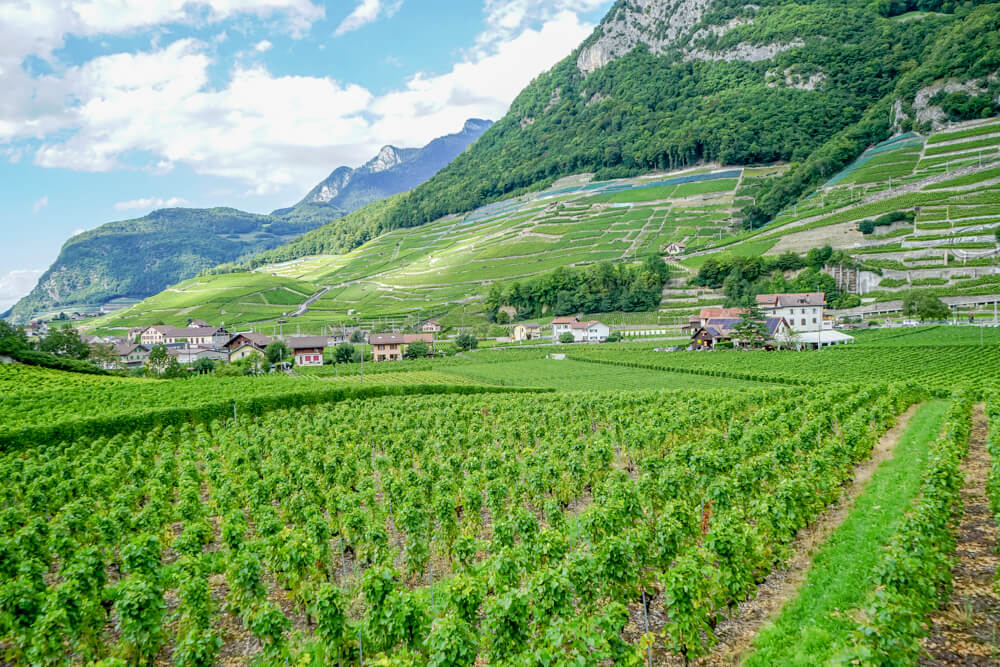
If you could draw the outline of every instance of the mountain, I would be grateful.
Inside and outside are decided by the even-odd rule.
[[[309,228],[271,216],[252,214],[229,208],[197,209],[176,208],[158,210],[138,219],[108,223],[73,237],[64,244],[56,261],[41,277],[32,292],[17,303],[10,313],[13,321],[24,321],[34,314],[86,305],[95,308],[116,297],[144,298],[203,270],[253,252],[271,248],[293,238]]]
[[[460,132],[437,138],[422,148],[398,148],[386,145],[374,158],[357,169],[339,167],[296,205],[263,216],[227,208],[157,210],[142,218],[109,223],[67,240],[53,265],[43,274],[35,288],[5,315],[20,323],[35,315],[59,310],[94,309],[115,298],[143,299],[211,267],[230,262],[278,246],[366,204],[409,189],[427,180],[492,126],[492,121],[469,119]]]
[[[422,148],[400,148],[393,146],[384,146],[376,156],[359,168],[339,167],[317,185],[295,206],[274,211],[273,215],[295,219],[333,211],[342,215],[389,196],[410,190],[432,177],[476,141],[493,123],[487,120],[471,119],[464,124],[462,131],[435,139]]]
[[[762,4],[735,4],[725,0],[619,0],[589,38],[563,61],[538,77],[515,98],[507,115],[433,178],[379,211],[362,209],[297,241],[294,252],[284,248],[265,254],[264,259],[304,252],[343,252],[388,230],[417,225],[545,187],[558,178],[586,172],[605,179],[706,163],[741,165],[791,162],[788,172],[763,184],[740,218],[758,227],[857,157],[868,147],[900,131],[933,129],[945,123],[996,113],[1000,59],[999,5],[934,0],[823,0],[806,3],[795,0],[775,0]]]

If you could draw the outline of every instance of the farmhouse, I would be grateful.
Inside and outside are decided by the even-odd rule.
[[[299,366],[322,366],[324,362],[324,351],[327,345],[327,338],[324,336],[297,336],[292,337],[285,341],[294,358],[295,364]]]
[[[424,333],[438,333],[442,331],[442,327],[439,321],[435,319],[432,319],[427,321],[422,325],[421,330]]]
[[[183,343],[189,345],[221,347],[229,340],[230,335],[225,329],[210,326],[206,327],[171,328],[163,334],[165,345]]]
[[[686,330],[694,332],[705,325],[710,319],[741,318],[745,311],[743,308],[703,308],[698,315],[692,315],[689,320],[688,324],[681,327],[682,331]]]
[[[121,363],[126,367],[134,367],[143,365],[148,358],[149,354],[149,348],[138,344],[126,342],[115,345],[115,351]]]
[[[737,327],[744,321],[742,317],[728,317],[724,318],[710,318],[692,334],[692,346],[706,348],[714,348],[718,343],[733,342],[735,346],[741,343],[736,332]],[[765,322],[769,340],[783,339],[787,334],[789,329],[786,319],[779,317],[769,317]]]
[[[825,295],[821,292],[813,293],[763,294],[756,296],[756,303],[764,315],[768,317],[783,317],[788,323],[791,330],[796,333],[821,331],[824,326],[823,310],[826,304]]]
[[[535,322],[525,322],[514,325],[513,330],[513,340],[517,341],[532,340],[540,338],[541,332],[540,325]]]
[[[607,339],[610,332],[608,326],[598,321],[592,321],[582,322],[578,321],[570,324],[570,331],[574,338],[574,343],[585,342],[601,342]]]
[[[557,341],[559,337],[562,333],[570,332],[571,328],[574,323],[579,323],[580,319],[579,316],[565,316],[554,318],[551,323],[552,329],[552,337],[553,341]]]
[[[151,346],[160,344],[169,345],[176,344],[222,346],[230,339],[229,333],[219,327],[197,327],[179,328],[167,325],[155,325],[145,328],[140,334],[140,344]],[[134,328],[130,333],[131,338],[135,329]]]
[[[420,341],[427,343],[429,347],[429,351],[433,353],[434,345],[434,339],[433,334],[396,334],[372,334],[369,338],[369,343],[372,347],[373,360],[377,362],[388,361],[401,361],[409,345],[415,342]]]
[[[263,354],[267,346],[272,340],[271,338],[254,332],[245,332],[234,335],[224,346],[228,354],[228,360],[231,362],[239,361],[254,353],[259,353]]]

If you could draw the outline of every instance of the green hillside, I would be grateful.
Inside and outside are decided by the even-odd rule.
[[[316,255],[264,266],[253,273],[236,273],[189,280],[134,307],[96,321],[103,328],[131,327],[137,320],[164,314],[181,319],[195,317],[213,322],[270,321],[295,308],[260,310],[246,306],[259,291],[300,280],[291,288],[303,294],[300,303],[320,286],[331,288],[294,323],[310,330],[346,321],[354,310],[363,318],[413,319],[451,313],[454,324],[462,322],[462,310],[472,323],[483,310],[483,299],[491,284],[548,272],[560,267],[589,265],[601,262],[629,262],[662,253],[668,244],[682,241],[690,251],[709,246],[712,241],[729,237],[740,224],[736,213],[746,198],[742,196],[782,169],[701,169],[611,181],[592,181],[587,177],[570,178],[537,195],[527,195],[472,211],[464,216],[449,216],[419,228],[392,231],[344,255]],[[192,311],[200,297],[206,302]]]

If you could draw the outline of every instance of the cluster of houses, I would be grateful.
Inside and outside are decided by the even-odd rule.
[[[833,318],[824,314],[826,303],[825,296],[821,291],[812,293],[762,294],[756,297],[756,304],[764,318],[769,346],[804,347],[819,347],[853,342],[854,338],[835,330]],[[691,333],[692,346],[698,348],[713,348],[722,343],[742,344],[737,331],[744,320],[747,308],[704,308],[697,316],[693,316],[684,328]]]
[[[134,368],[145,364],[153,347],[162,344],[169,355],[182,364],[191,364],[203,359],[219,362],[238,362],[254,354],[263,354],[270,343],[278,339],[254,332],[231,333],[221,327],[214,326],[202,321],[194,321],[184,328],[167,325],[155,325],[132,328],[126,338],[90,336],[84,336],[84,340],[90,344],[112,344],[121,366]],[[429,354],[434,354],[434,332],[441,330],[439,322],[432,320],[422,325],[423,334],[373,334],[368,338],[374,361],[398,361],[404,357],[410,344],[417,341],[427,343]],[[348,341],[349,337],[345,332],[321,336],[295,335],[281,338],[296,366],[323,366],[326,349]]]

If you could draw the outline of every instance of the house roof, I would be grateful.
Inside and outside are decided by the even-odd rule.
[[[698,319],[727,318],[737,317],[741,315],[746,311],[742,308],[703,308],[700,312]]]
[[[835,330],[826,330],[821,332],[817,331],[801,332],[796,334],[795,338],[802,343],[813,344],[820,343],[825,344],[853,342],[855,339],[851,336]]]
[[[141,348],[145,352],[149,350],[144,346],[132,343],[120,343],[115,345],[115,351],[118,356],[126,356],[132,354],[136,348]]]
[[[813,292],[811,293],[762,294],[756,296],[756,303],[761,306],[776,307],[803,306],[822,306],[826,304],[824,292]]]
[[[552,324],[571,324],[575,322],[579,321],[579,316],[564,316],[560,317],[557,317],[552,320]]]
[[[787,323],[782,316],[775,318],[766,318],[766,326],[767,330],[770,335],[774,335],[783,322],[787,328]]]
[[[426,334],[423,333],[419,334],[403,334],[403,342],[407,344],[419,341],[430,343],[434,341],[433,335],[428,333]]]
[[[224,346],[229,347],[235,343],[240,345],[240,338],[258,347],[264,348],[273,340],[269,337],[255,332],[242,332],[234,335],[229,340]]]
[[[404,344],[404,336],[401,334],[372,334],[369,338],[369,344],[374,345],[397,345]]]
[[[294,350],[312,348],[326,348],[329,342],[325,336],[298,336],[291,337],[285,341],[288,348]]]
[[[429,325],[440,326],[440,322],[436,319],[431,319],[424,322],[424,326]]]
[[[211,327],[212,325],[202,320],[193,320],[190,324],[191,327]]]
[[[597,321],[587,321],[585,322],[574,322],[570,325],[572,329],[588,329],[594,325],[601,324]]]

